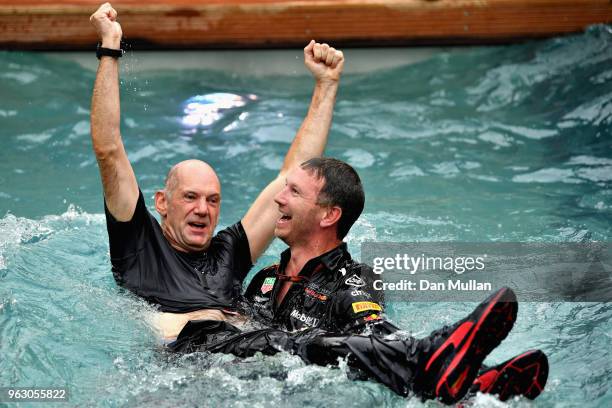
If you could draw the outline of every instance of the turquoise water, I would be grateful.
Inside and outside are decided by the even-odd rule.
[[[415,64],[343,77],[328,154],[350,161],[362,175],[367,195],[366,210],[347,240],[356,255],[364,240],[395,241],[528,241],[561,242],[608,241],[612,240],[612,28],[599,25],[580,35],[512,46],[477,48],[437,53]],[[138,299],[118,289],[111,276],[99,178],[89,139],[89,104],[95,73],[65,59],[39,54],[1,52],[0,57],[0,345],[0,386],[69,386],[71,405],[132,406],[344,406],[422,406],[418,399],[402,399],[377,383],[348,381],[345,371],[304,365],[298,358],[286,355],[239,360],[221,355],[170,356],[160,351],[147,322],[153,310]],[[259,190],[275,175],[288,145],[306,110],[312,81],[296,75],[252,76],[200,69],[138,72],[136,52],[126,58],[122,86],[122,129],[127,149],[145,196],[150,198],[172,163],[191,157],[203,158],[216,168],[223,182],[222,226],[240,219]],[[604,303],[521,303],[516,328],[488,361],[494,363],[529,348],[542,348],[550,356],[551,370],[546,392],[535,401],[510,401],[509,406],[612,406],[612,305]],[[472,304],[391,303],[387,313],[396,324],[418,336],[465,315]],[[258,266],[272,262],[283,246],[275,242]],[[474,405],[488,408],[495,400],[480,395]]]

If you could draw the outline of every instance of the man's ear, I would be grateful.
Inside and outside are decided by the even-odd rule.
[[[158,190],[155,194],[155,206],[157,211],[162,217],[166,217],[167,213],[167,202],[165,192],[162,190]]]
[[[323,228],[331,227],[335,224],[337,224],[342,214],[342,209],[337,206],[327,208],[323,217],[320,222],[320,226]]]

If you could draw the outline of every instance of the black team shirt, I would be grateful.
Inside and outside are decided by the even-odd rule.
[[[158,222],[147,209],[141,190],[134,214],[129,222],[119,222],[110,214],[105,202],[105,210],[113,275],[117,283],[150,302],[159,305],[161,311],[180,313],[209,308],[216,309],[234,309],[236,300],[240,297],[242,283],[252,265],[248,239],[240,222],[220,231],[212,240],[208,249],[200,253],[183,253],[172,248],[164,236]]]
[[[277,304],[275,300],[283,282],[290,279],[283,274],[291,256],[290,248],[282,253],[280,264],[269,267],[258,272],[251,281],[245,293],[246,305],[243,306],[244,312],[256,320],[271,326],[290,331],[311,328],[319,328],[332,332],[360,332],[372,323],[382,323],[383,319],[383,292],[372,288],[376,276],[368,265],[354,262],[347,250],[346,243],[342,244],[336,248],[308,261],[299,273],[281,303]]]

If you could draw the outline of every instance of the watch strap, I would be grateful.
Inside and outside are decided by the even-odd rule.
[[[99,43],[98,46],[96,50],[96,55],[99,60],[103,56],[107,56],[115,58],[121,58],[125,52],[123,49],[114,49],[102,47]]]

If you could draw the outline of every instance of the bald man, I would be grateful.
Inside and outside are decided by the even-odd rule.
[[[304,63],[316,80],[309,110],[289,149],[279,174],[260,194],[241,221],[213,235],[218,222],[222,195],[219,178],[209,165],[199,160],[187,160],[175,165],[168,174],[164,188],[155,193],[155,207],[160,216],[161,225],[149,212],[123,145],[120,131],[119,62],[122,32],[117,12],[109,3],[105,3],[89,18],[98,33],[100,43],[97,54],[100,60],[93,92],[91,114],[91,132],[94,151],[98,162],[103,186],[112,268],[115,279],[121,285],[158,306],[161,313],[155,321],[166,340],[171,341],[189,320],[210,319],[237,321],[234,305],[240,294],[242,282],[251,266],[271,242],[276,222],[281,216],[272,198],[285,186],[285,174],[304,161],[321,155],[326,145],[339,81],[344,63],[343,53],[326,45],[311,41],[304,49]]]

